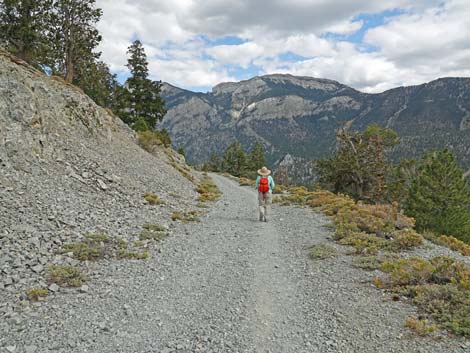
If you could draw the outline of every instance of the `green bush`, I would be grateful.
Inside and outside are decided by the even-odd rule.
[[[385,281],[375,280],[377,287],[387,288],[402,295],[408,296],[421,312],[429,316],[442,327],[450,330],[459,335],[470,336],[470,267],[463,263],[447,257],[438,257],[428,260],[414,258],[385,262],[381,265],[381,269],[390,275]],[[426,328],[421,323],[415,323],[418,330]]]
[[[425,156],[423,160],[417,177],[413,182],[410,190],[408,199],[405,204],[405,209],[408,214],[416,219],[418,230],[424,230],[428,229],[440,234],[449,234],[465,242],[470,242],[470,191],[467,182],[463,177],[463,172],[458,166],[452,153],[447,150],[442,151],[433,152]]]
[[[71,266],[63,265],[53,265],[49,267],[47,275],[47,279],[49,283],[55,283],[60,286],[69,287],[79,287],[85,282],[86,278],[79,269]]]
[[[47,296],[49,292],[47,288],[30,288],[32,289],[28,289],[26,292],[27,297],[32,301],[38,301],[39,299]]]
[[[324,259],[331,258],[337,256],[337,252],[335,248],[332,246],[328,244],[316,244],[318,245],[314,245],[309,248],[309,257],[312,259]]]

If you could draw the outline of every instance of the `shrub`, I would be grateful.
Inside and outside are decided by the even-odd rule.
[[[431,324],[427,321],[429,320],[421,319],[421,320],[413,316],[412,316],[406,319],[405,326],[415,333],[420,336],[426,336],[430,334],[435,332],[437,330],[437,326],[435,324]]]
[[[395,231],[392,233],[393,239],[393,244],[397,250],[401,250],[410,249],[422,245],[424,241],[423,237],[415,231],[411,229],[404,229],[402,230]]]
[[[71,251],[74,258],[81,261],[87,261],[85,260],[96,261],[105,258],[129,258],[125,256],[121,256],[122,253],[129,252],[129,246],[128,242],[120,238],[111,238],[104,234],[91,234],[86,236],[83,241],[76,243],[65,244],[60,252],[62,253]],[[152,228],[150,224],[148,228]]]
[[[451,283],[443,285],[431,284],[415,287],[413,291],[413,297],[412,302],[423,312],[429,314],[431,318],[441,326],[452,331],[456,334],[470,337],[470,291],[464,289],[458,285]]]
[[[149,152],[152,152],[157,146],[161,146],[162,142],[156,134],[152,131],[147,130],[147,131],[138,132],[138,144],[145,150]]]
[[[85,282],[86,278],[78,268],[70,266],[64,265],[51,265],[48,270],[47,279],[49,283],[55,283],[60,286],[69,287],[79,287]]]
[[[163,200],[159,199],[157,195],[153,193],[149,192],[146,192],[144,195],[144,199],[151,205],[160,205],[165,203]]]
[[[331,258],[337,256],[337,252],[335,248],[332,246],[328,244],[316,244],[318,245],[314,245],[309,248],[309,254],[310,258],[315,259],[324,259]]]
[[[410,297],[415,305],[424,313],[428,315],[441,326],[450,330],[457,334],[470,336],[470,268],[463,263],[447,257],[437,257],[429,260],[415,258],[405,259],[383,263],[381,269],[390,275],[388,279],[377,284]]]
[[[66,252],[72,252],[74,258],[81,261],[92,260],[96,260],[104,257],[104,252],[102,246],[87,242],[81,242],[75,243],[64,244],[63,249]]]
[[[196,211],[192,211],[180,212],[176,211],[172,213],[171,218],[174,221],[181,221],[185,223],[190,222],[200,222],[200,219],[196,216],[200,214],[200,212]]]
[[[354,247],[356,254],[365,255],[376,255],[380,249],[386,248],[388,246],[389,242],[375,235],[362,232],[353,232],[338,241],[342,245],[349,245]]]
[[[384,262],[381,266],[381,270],[389,274],[390,276],[390,287],[398,287],[402,286],[423,284],[428,282],[431,278],[435,269],[433,265],[427,260],[416,258],[412,258],[408,259],[402,259],[390,262]]]
[[[139,236],[139,240],[154,240],[158,241],[168,236],[166,233],[150,231],[142,231]]]
[[[460,252],[462,255],[466,256],[470,256],[470,245],[466,243],[451,236],[450,236],[443,235],[438,238],[438,243],[448,246],[452,250]]]
[[[378,256],[360,256],[354,258],[352,263],[355,267],[371,271],[379,269],[381,267],[382,263],[388,260],[388,258],[386,258]]]
[[[217,186],[210,178],[206,173],[203,177],[196,190],[200,195],[197,200],[202,203],[210,201],[215,201],[219,199],[221,195],[221,192]]]
[[[45,297],[47,296],[49,292],[47,288],[30,288],[32,289],[28,289],[26,292],[27,297],[32,301],[38,301],[39,299],[40,298]]]
[[[392,218],[379,206],[365,205],[361,205],[354,207],[342,207],[333,218],[334,222],[342,225],[354,231],[360,231],[368,233],[384,232],[386,233],[391,232],[394,228],[394,223]]]
[[[74,243],[64,244],[62,252],[73,252],[73,257],[81,261],[90,260],[96,260],[105,257],[107,252],[107,245],[112,241],[106,234],[98,233],[86,235],[84,240],[78,243]]]
[[[144,223],[143,228],[149,231],[156,232],[163,232],[167,230],[167,228],[163,226],[154,224],[145,224]]]
[[[136,251],[132,251],[125,249],[121,249],[118,253],[118,258],[123,259],[129,259],[144,260],[149,258],[151,254],[147,251],[141,251],[143,252]]]
[[[157,146],[162,146],[169,147],[171,144],[171,139],[167,131],[164,129],[160,131],[150,131],[150,130],[138,132],[138,142],[140,146],[148,152],[152,152]]]

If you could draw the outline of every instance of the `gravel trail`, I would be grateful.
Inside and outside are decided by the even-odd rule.
[[[323,227],[329,220],[307,209],[275,206],[267,223],[258,222],[255,190],[240,187],[228,179],[213,175],[223,194],[222,198],[210,208],[200,223],[179,223],[160,247],[160,252],[147,261],[131,261],[92,265],[88,292],[62,290],[59,294],[25,312],[20,323],[9,323],[0,339],[0,352],[94,352],[98,353],[193,352],[301,353],[306,352],[412,353],[417,352],[453,353],[468,352],[469,340],[447,338],[440,340],[413,337],[403,326],[406,317],[415,313],[413,307],[402,302],[392,302],[388,296],[369,283],[375,274],[353,268],[345,249],[332,243],[329,230]],[[341,254],[333,259],[314,261],[308,259],[306,246],[330,241]]]

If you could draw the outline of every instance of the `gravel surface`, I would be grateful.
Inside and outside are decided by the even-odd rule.
[[[326,218],[307,209],[274,206],[272,215],[265,224],[257,221],[255,192],[220,176],[213,176],[224,195],[201,219],[200,223],[177,223],[170,237],[163,241],[158,253],[146,261],[113,261],[91,266],[88,287],[83,290],[61,290],[46,301],[26,308],[15,322],[11,321],[0,323],[0,352],[114,352],[285,352],[291,353],[314,352],[370,352],[411,353],[416,352],[457,353],[470,351],[470,341],[461,338],[435,340],[413,337],[403,326],[406,317],[415,313],[414,308],[406,303],[391,301],[388,295],[372,286],[370,282],[375,273],[353,268],[346,249],[330,241],[331,232],[323,226],[329,222]],[[327,241],[338,249],[339,255],[331,260],[308,260],[306,247]]]

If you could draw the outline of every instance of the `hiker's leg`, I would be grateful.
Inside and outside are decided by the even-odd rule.
[[[271,213],[272,195],[271,191],[266,193],[265,208],[265,215],[270,215]]]
[[[260,192],[258,192],[258,197],[259,213],[259,217],[260,221],[263,220],[265,212],[265,201],[262,193]]]

